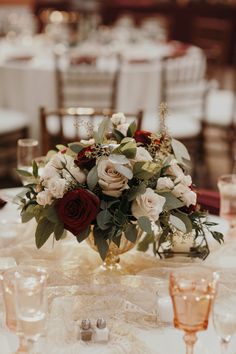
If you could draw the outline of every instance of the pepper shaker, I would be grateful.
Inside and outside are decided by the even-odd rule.
[[[94,336],[95,343],[96,342],[104,343],[108,342],[109,338],[109,329],[107,328],[105,319],[101,318],[100,317],[97,321],[96,326],[94,330],[95,331]]]
[[[86,320],[82,320],[81,324],[80,333],[80,339],[87,342],[92,340],[93,331],[91,327],[91,323],[89,319],[84,319]]]

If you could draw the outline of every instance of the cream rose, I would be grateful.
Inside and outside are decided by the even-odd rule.
[[[43,180],[43,185],[46,185],[47,184],[47,180],[48,180],[56,176],[58,176],[57,169],[56,169],[50,164],[46,164],[42,171],[40,179],[41,179],[42,182]]]
[[[118,172],[116,171],[115,165],[106,158],[102,158],[98,161],[97,166],[98,178],[98,182],[104,194],[115,197],[119,197],[121,195],[122,191],[128,188],[129,188],[127,184],[129,179]]]
[[[52,195],[49,190],[45,190],[40,192],[37,194],[36,200],[38,204],[43,206],[48,205],[50,205],[52,202]]]
[[[176,197],[181,199],[185,204],[187,207],[191,205],[195,205],[197,197],[195,192],[194,192],[187,186],[184,184],[180,183],[176,185],[172,191],[172,192]]]
[[[157,190],[170,189],[170,190],[174,188],[174,182],[170,179],[172,178],[166,177],[160,177],[157,182],[157,187],[156,185]]]
[[[120,124],[124,124],[126,122],[126,118],[124,114],[119,112],[120,113],[117,113],[113,114],[111,118],[111,122],[116,126]]]
[[[48,187],[49,192],[54,196],[52,197],[58,198],[56,199],[62,198],[65,192],[66,186],[66,180],[61,178],[53,178],[49,180],[47,185]]]
[[[133,201],[131,209],[132,213],[137,219],[142,216],[146,216],[147,217],[151,220],[153,221],[157,221],[161,212],[163,211],[163,207],[165,203],[166,199],[162,196],[161,196],[154,192],[151,188],[147,188],[144,194],[139,195],[134,201]]]

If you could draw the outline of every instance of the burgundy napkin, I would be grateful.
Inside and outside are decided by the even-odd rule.
[[[8,203],[6,201],[0,198],[0,209],[1,209]]]
[[[209,213],[215,215],[219,215],[220,201],[220,199],[219,192],[211,190],[201,189],[200,188],[197,192],[197,197],[198,205],[199,203],[202,207],[203,208],[209,211]]]

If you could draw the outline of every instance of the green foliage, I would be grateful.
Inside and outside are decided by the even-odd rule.
[[[50,236],[54,231],[54,227],[55,225],[46,218],[41,218],[43,219],[39,220],[36,230],[35,236],[37,249],[38,248],[41,248],[48,239]]]
[[[127,132],[127,136],[129,137],[133,137],[137,128],[136,122],[134,120],[129,126]]]
[[[69,147],[73,152],[77,154],[82,151],[85,147],[85,146],[79,143],[71,143],[67,145],[69,146]]]
[[[93,191],[93,190],[97,184],[98,182],[98,177],[97,166],[95,165],[89,172],[87,176],[87,183],[90,190]]]

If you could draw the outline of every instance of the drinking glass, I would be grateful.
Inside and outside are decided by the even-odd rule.
[[[170,274],[169,289],[172,301],[174,316],[174,326],[185,331],[184,340],[186,344],[186,354],[193,354],[194,346],[197,339],[196,332],[207,329],[209,315],[216,290],[217,282],[219,275],[203,267],[191,267],[187,269],[185,268],[174,271]]]
[[[229,288],[223,284],[219,284],[217,295],[214,302],[213,309],[213,322],[215,330],[220,340],[221,346],[221,350],[222,354],[226,354],[230,342],[232,337],[236,332],[236,315],[235,311],[236,299],[236,291]]]
[[[17,168],[24,171],[32,173],[32,163],[35,158],[39,156],[39,145],[38,140],[34,139],[19,139],[17,142]],[[24,184],[26,184],[30,182],[31,178],[26,176],[21,176],[22,182]]]
[[[15,299],[16,313],[19,327],[22,334],[26,340],[28,344],[29,350],[34,347],[34,344],[38,341],[39,337],[43,334],[44,330],[47,311],[47,305],[46,282],[47,278],[45,272],[41,272],[36,268],[28,272],[24,272],[20,274],[20,277],[16,277],[15,284]]]
[[[233,235],[236,230],[236,174],[227,174],[219,177],[218,182],[218,186],[220,194],[220,216],[225,219],[229,221],[230,227],[230,229],[228,233],[228,236],[233,236]]]
[[[15,332],[19,331],[17,320],[15,301],[16,285],[15,287],[16,279],[24,278],[31,275],[42,277],[40,276],[46,277],[47,274],[44,268],[33,266],[28,265],[26,266],[20,266],[14,267],[5,271],[1,276],[2,280],[2,284],[3,296],[5,311],[5,324],[8,329]]]

